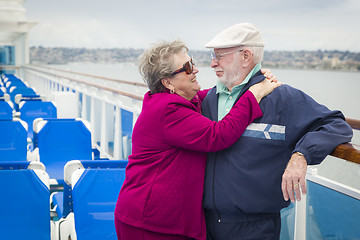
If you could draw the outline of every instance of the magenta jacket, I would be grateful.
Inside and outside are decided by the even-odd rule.
[[[126,171],[126,178],[119,195],[115,211],[115,217],[124,223],[147,230],[161,233],[182,235],[201,240],[205,240],[206,236],[205,220],[202,203],[206,157],[206,152],[215,152],[226,148],[235,143],[249,124],[255,119],[262,116],[261,110],[253,94],[249,90],[244,94],[222,121],[216,122],[202,116],[200,112],[201,102],[206,95],[208,90],[201,91],[190,101],[176,94],[164,93],[151,94],[147,92],[144,97],[142,111],[134,127],[132,138],[132,153],[129,157],[129,161]]]

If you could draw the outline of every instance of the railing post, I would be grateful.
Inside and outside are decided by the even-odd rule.
[[[139,115],[134,111],[133,114],[133,121],[132,126],[134,129],[134,126],[137,120]]]
[[[77,100],[76,104],[77,106],[76,105],[77,112],[76,110],[77,116],[78,119],[80,116],[80,95],[79,91],[75,91],[75,95]]]
[[[295,208],[295,217],[294,236],[294,240],[306,240],[306,229],[307,209],[307,196],[305,195],[301,195],[301,201],[296,201]],[[317,169],[312,167],[308,167],[306,176],[311,175],[317,175]]]
[[[84,118],[82,119],[88,120],[87,118],[88,114],[86,113],[88,113],[87,102],[87,98],[85,92],[83,92],[82,97],[81,113],[81,118]]]
[[[43,89],[45,94],[48,96],[51,94],[51,81],[47,79],[43,79],[42,81],[44,85],[44,89]]]
[[[95,130],[95,97],[93,96],[91,97],[90,114],[90,121],[91,131],[92,135],[91,133],[92,142],[94,145],[95,137],[95,133],[96,135]]]
[[[296,201],[295,208],[295,217],[294,236],[294,240],[306,240],[306,195],[302,195],[302,197],[300,201]]]
[[[105,152],[103,153],[108,153],[109,151],[108,140],[106,124],[107,111],[106,101],[104,100],[102,101],[101,112],[101,130],[100,143],[100,147],[102,151],[100,151],[100,153]]]
[[[116,106],[115,115],[114,137],[114,159],[122,159],[123,157],[122,136],[121,123],[121,110],[119,106]]]

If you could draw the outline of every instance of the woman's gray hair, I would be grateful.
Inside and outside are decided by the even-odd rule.
[[[182,52],[186,52],[189,50],[184,43],[180,40],[176,40],[171,42],[164,41],[160,41],[154,44],[148,49],[141,54],[139,58],[139,70],[144,80],[147,84],[152,94],[162,92],[166,90],[161,81],[162,79],[170,77],[172,73],[176,70],[174,65],[173,56],[178,53]]]

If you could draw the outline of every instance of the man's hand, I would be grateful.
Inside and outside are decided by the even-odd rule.
[[[306,194],[306,184],[305,177],[307,169],[307,162],[304,156],[298,153],[294,153],[291,158],[288,164],[282,177],[282,188],[283,196],[286,201],[290,198],[291,202],[295,202],[294,190],[295,192],[296,198],[299,202],[301,200],[300,187],[301,187],[302,194]]]

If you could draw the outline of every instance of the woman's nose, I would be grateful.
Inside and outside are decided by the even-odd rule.
[[[199,72],[198,68],[195,66],[193,66],[193,73],[196,74]]]

